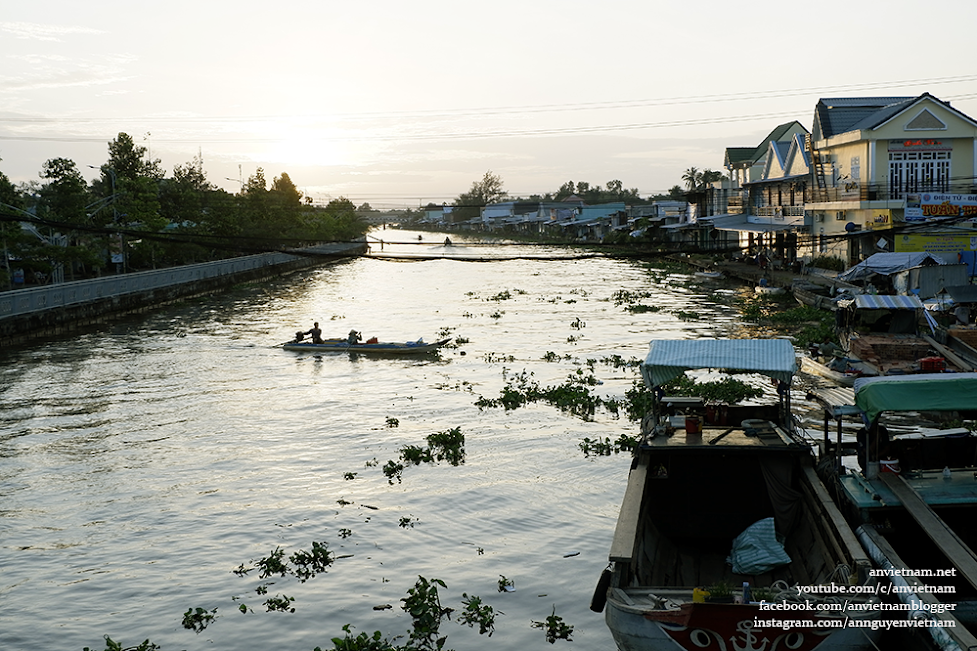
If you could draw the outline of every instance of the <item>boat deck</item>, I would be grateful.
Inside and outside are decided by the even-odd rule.
[[[973,470],[951,472],[950,478],[944,478],[941,471],[925,471],[903,476],[907,484],[930,506],[971,506],[977,502],[977,474]],[[859,473],[840,476],[839,482],[846,498],[859,509],[887,509],[900,508],[904,506],[898,496],[881,478],[869,480]]]
[[[690,433],[684,426],[678,427],[647,439],[646,444],[653,448],[699,448],[704,447],[713,448],[717,446],[724,447],[778,447],[796,444],[779,428],[766,420],[764,426],[758,421],[755,427],[745,428],[741,425],[705,425],[699,433]]]

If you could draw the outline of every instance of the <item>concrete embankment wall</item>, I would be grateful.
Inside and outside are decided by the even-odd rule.
[[[60,336],[76,329],[98,323],[127,314],[149,310],[168,303],[194,296],[220,291],[237,284],[283,275],[303,269],[333,262],[364,253],[367,248],[365,243],[333,244],[303,249],[303,255],[269,253],[172,268],[124,274],[33,288],[0,292],[0,347],[18,344],[33,338]]]

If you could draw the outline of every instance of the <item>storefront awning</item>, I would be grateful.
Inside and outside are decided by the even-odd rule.
[[[716,230],[731,232],[754,232],[758,233],[784,231],[794,229],[799,227],[803,229],[803,224],[795,223],[757,223],[748,221],[748,215],[724,215],[711,221],[712,225]]]

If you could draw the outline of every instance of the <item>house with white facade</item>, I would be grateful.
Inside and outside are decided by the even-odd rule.
[[[804,208],[811,214],[814,254],[835,256],[852,265],[878,251],[910,252],[919,251],[938,252],[952,262],[967,252],[972,258],[977,248],[977,188],[974,177],[977,164],[977,121],[926,92],[916,97],[825,98],[818,101],[808,148],[811,161],[811,195]]]

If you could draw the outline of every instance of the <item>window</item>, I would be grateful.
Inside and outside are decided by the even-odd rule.
[[[927,191],[934,192],[949,192],[951,157],[951,151],[889,152],[889,157],[889,188],[891,196],[895,198],[903,197],[907,194]]]

